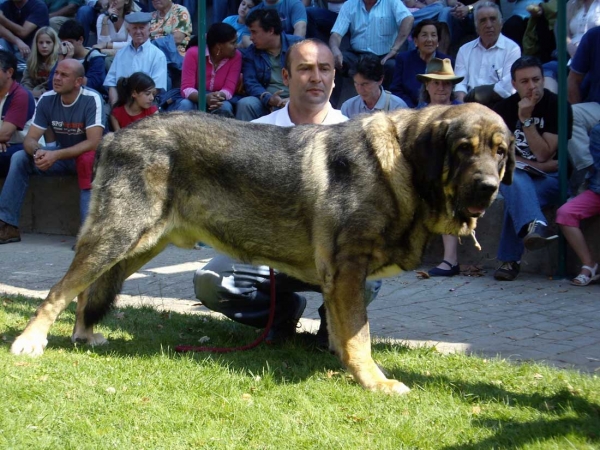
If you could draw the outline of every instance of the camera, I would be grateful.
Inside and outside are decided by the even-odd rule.
[[[107,13],[107,15],[110,21],[114,23],[116,23],[117,22],[119,18],[117,14],[111,13]]]

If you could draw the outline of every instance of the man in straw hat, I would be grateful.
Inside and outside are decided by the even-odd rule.
[[[421,91],[418,108],[426,106],[430,104],[437,105],[442,105],[459,104],[463,102],[456,99],[454,92],[454,86],[458,83],[462,81],[464,77],[455,75],[451,64],[451,60],[447,58],[443,59],[436,58],[432,58],[426,68],[426,74],[417,74],[417,78],[423,85]]]

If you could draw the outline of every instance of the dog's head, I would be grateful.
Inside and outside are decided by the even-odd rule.
[[[481,217],[496,196],[501,182],[511,184],[515,162],[513,137],[501,117],[486,107],[473,103],[462,105],[423,110],[423,118],[418,117],[418,134],[414,140],[414,145],[405,153],[413,168],[414,177],[413,181],[418,193],[439,215],[462,228],[466,225],[470,231],[475,228],[477,218]]]

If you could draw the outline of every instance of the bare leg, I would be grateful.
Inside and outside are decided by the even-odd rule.
[[[458,248],[458,237],[451,235],[442,235],[442,237],[444,248],[444,253],[443,260],[447,261],[454,266],[458,264],[458,254],[457,256]],[[437,266],[437,267],[444,270],[448,270],[449,268],[446,264],[442,263]]]
[[[580,228],[563,225],[561,223],[560,227],[563,234],[571,247],[575,252],[581,261],[583,265],[586,265],[590,267],[594,267],[596,263],[593,259],[591,253]],[[584,274],[589,277],[591,274],[589,270],[582,268],[580,273]]]

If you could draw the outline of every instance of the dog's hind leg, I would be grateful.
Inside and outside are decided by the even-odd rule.
[[[79,295],[76,312],[76,320],[72,336],[72,342],[85,343],[93,346],[107,344],[108,342],[101,333],[94,333],[94,325],[100,322],[113,306],[117,296],[121,290],[124,281],[162,251],[168,243],[165,238],[151,249],[141,253],[132,255],[116,264],[109,270],[103,274],[83,292]]]
[[[392,394],[403,394],[411,391],[408,387],[397,380],[387,379],[372,359],[369,326],[364,298],[364,278],[359,275],[364,272],[361,265],[351,260],[342,262],[325,282],[323,289],[327,314],[327,320],[331,344],[343,363],[357,382],[367,389],[381,391]]]

